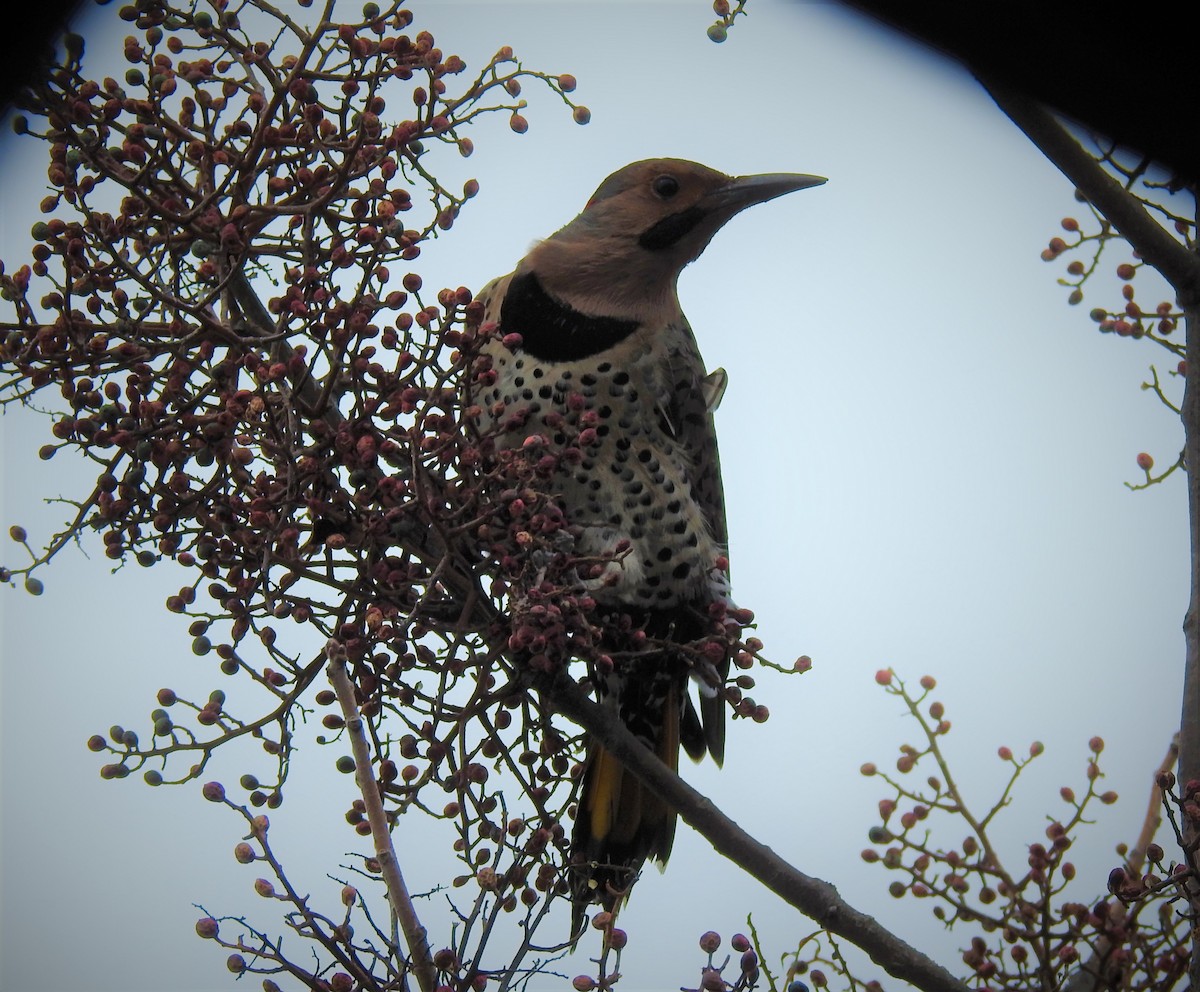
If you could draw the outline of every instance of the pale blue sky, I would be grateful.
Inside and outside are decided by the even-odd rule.
[[[830,183],[751,210],[731,223],[681,279],[681,296],[709,365],[726,367],[731,381],[718,415],[736,600],[756,611],[769,656],[786,663],[807,652],[815,669],[801,680],[762,678],[754,695],[773,709],[767,725],[733,725],[725,770],[689,766],[684,775],[766,843],[957,970],[957,933],[945,937],[924,906],[887,897],[888,874],[859,861],[882,789],[856,773],[863,760],[888,764],[912,732],[871,676],[887,665],[913,680],[932,671],[955,729],[947,745],[969,794],[990,799],[1002,773],[995,747],[1047,744],[1000,832],[1015,863],[1059,808],[1058,787],[1081,784],[1089,736],[1105,736],[1107,783],[1124,797],[1075,848],[1084,901],[1102,891],[1115,843],[1137,833],[1151,774],[1176,724],[1187,578],[1184,488],[1179,480],[1141,495],[1126,491],[1140,449],[1169,464],[1181,440],[1171,416],[1138,388],[1151,361],[1173,365],[1148,347],[1098,335],[1084,308],[1071,309],[1039,251],[1074,204],[1069,187],[964,72],[833,4],[756,0],[723,47],[707,41],[708,5],[700,2],[414,3],[415,21],[474,68],[505,43],[530,67],[575,74],[594,120],[581,129],[553,99],[528,85],[530,132],[517,138],[500,118],[479,128],[473,158],[444,157],[447,178],[479,178],[482,192],[419,266],[427,285],[476,286],[509,269],[533,241],[569,221],[603,177],[629,160],[666,155],[694,159],[731,173],[790,171],[828,175]],[[83,741],[115,722],[142,728],[160,684],[208,691],[219,678],[189,652],[183,623],[165,612],[159,570],[110,572],[97,547],[66,552],[46,575],[41,599],[2,589],[2,986],[11,992],[229,989],[223,953],[192,935],[196,901],[217,914],[246,912],[269,928],[271,908],[250,889],[257,872],[232,860],[240,823],[189,788],[152,791],[137,781],[102,783]],[[813,928],[681,828],[667,874],[647,873],[622,918],[631,938],[622,966],[625,990],[676,988],[698,978],[700,932],[743,930],[748,912],[777,954]],[[276,823],[281,853],[304,888],[334,901],[338,887],[323,876],[360,843],[343,824],[353,784],[328,772],[337,753],[307,747]],[[70,485],[67,458],[37,462],[42,422],[21,414],[2,418],[3,530],[16,521],[43,538],[61,515],[38,501]],[[45,180],[40,147],[5,132],[0,145],[7,180],[0,212],[4,262],[20,264]],[[422,851],[413,887],[437,880],[437,847]],[[104,43],[93,25],[116,18],[113,4],[82,25],[97,59]],[[254,766],[246,755],[217,765],[228,780]],[[428,912],[433,944],[444,942],[445,915]],[[588,969],[584,951],[562,966],[569,976]]]

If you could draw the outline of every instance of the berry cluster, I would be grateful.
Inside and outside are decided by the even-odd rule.
[[[1050,818],[1043,837],[1028,844],[1023,865],[1015,866],[1004,860],[997,839],[996,820],[1009,804],[1021,773],[1045,751],[1040,742],[1033,742],[1023,756],[1001,746],[996,755],[1011,770],[998,798],[982,815],[969,805],[949,766],[942,743],[951,728],[943,703],[929,698],[937,681],[925,675],[914,692],[891,670],[881,670],[875,680],[900,701],[919,728],[922,744],[901,746],[893,774],[870,762],[861,766],[862,775],[885,782],[890,793],[879,802],[880,822],[868,831],[872,846],[861,852],[865,862],[880,865],[897,876],[888,888],[892,898],[922,900],[947,928],[965,929],[969,935],[961,957],[973,986],[989,991],[1066,988],[1090,975],[1102,976],[1092,987],[1167,991],[1185,976],[1198,895],[1196,824],[1200,824],[1200,782],[1177,791],[1168,765],[1176,759],[1172,750],[1153,786],[1174,829],[1180,859],[1173,863],[1152,839],[1157,820],[1153,808],[1136,846],[1118,846],[1123,862],[1108,878],[1109,898],[1096,899],[1098,885],[1086,892],[1068,853],[1095,804],[1110,805],[1118,800],[1115,792],[1100,789],[1102,738],[1089,740],[1084,789],[1061,788],[1066,815]],[[854,986],[853,970],[831,935],[819,932],[800,942],[791,971],[824,988],[829,979],[816,965],[826,965]],[[966,830],[960,842],[949,844],[943,839]]]

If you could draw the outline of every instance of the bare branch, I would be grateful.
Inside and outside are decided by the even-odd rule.
[[[426,930],[418,918],[399,866],[378,786],[372,771],[370,748],[355,698],[354,689],[347,672],[344,651],[330,650],[328,672],[343,712],[355,762],[356,780],[360,788],[376,852],[387,887],[388,899],[404,933],[415,973],[422,992],[434,992],[437,981]]]

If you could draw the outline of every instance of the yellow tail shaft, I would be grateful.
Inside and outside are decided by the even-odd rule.
[[[647,857],[665,866],[670,853],[675,832],[676,812],[652,790],[646,787],[611,752],[599,745],[594,745],[588,757],[572,841],[573,850],[582,861],[572,879],[573,898],[576,903],[574,933],[578,932],[587,904],[598,902],[609,911],[614,910],[628,891]],[[666,693],[656,736],[653,742],[655,754],[672,770],[678,769],[682,685],[675,685]]]

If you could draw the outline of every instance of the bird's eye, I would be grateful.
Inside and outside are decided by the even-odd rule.
[[[679,189],[679,183],[673,176],[667,175],[663,175],[656,178],[652,184],[652,188],[656,195],[663,199],[669,199],[678,193]]]

